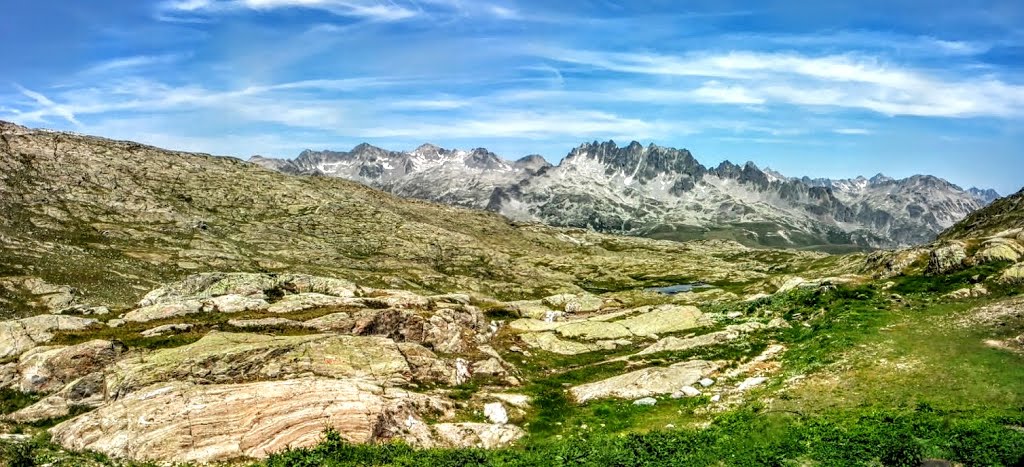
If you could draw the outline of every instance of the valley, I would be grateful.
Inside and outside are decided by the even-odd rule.
[[[392,185],[382,191],[358,182],[253,162],[0,123],[0,333],[0,458],[12,465],[496,465],[920,465],[927,459],[964,465],[1020,465],[1024,458],[1024,223],[1024,191],[991,201],[933,178],[861,181],[855,190],[836,182],[787,180],[749,165],[704,169],[686,151],[645,146],[583,145],[557,167],[533,158],[510,163],[483,151],[456,153],[429,146],[416,150],[475,167],[496,167],[522,178],[510,186],[482,174],[466,193],[435,184],[448,199],[408,192],[409,172],[368,172]],[[633,187],[615,210],[631,206],[656,186],[681,193],[672,203],[706,205],[730,222],[744,218],[765,233],[785,221],[790,241],[769,245],[730,231],[711,239],[608,229],[616,218],[584,212],[614,200],[621,186]],[[916,220],[884,216],[863,206],[880,193],[930,203]],[[795,246],[820,246],[838,212],[855,223],[877,214],[883,221],[843,232],[866,240],[835,242],[833,254]],[[706,201],[740,185],[744,193],[786,193],[787,206],[750,197],[728,209]],[[593,200],[577,200],[574,186],[553,183],[587,176]],[[682,215],[673,206],[647,206],[658,224]],[[625,177],[612,166],[631,169],[634,185],[597,184],[604,177]],[[811,223],[817,206],[833,206],[825,222]],[[309,153],[302,160],[327,161],[356,157]],[[841,251],[883,245],[870,239],[888,238],[893,250]],[[396,168],[398,154],[373,155]],[[560,212],[588,222],[552,220]],[[528,216],[506,216],[517,203]]]

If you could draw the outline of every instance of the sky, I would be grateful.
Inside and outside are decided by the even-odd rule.
[[[555,163],[583,141],[633,141],[689,149],[704,165],[750,160],[788,175],[841,178],[882,173],[897,177],[927,172],[965,186],[991,187],[1006,195],[1024,186],[1024,2],[971,0],[819,2],[796,1],[416,0],[0,0],[0,119],[27,125],[133,140],[169,148],[248,158],[253,154],[291,158],[305,148],[346,150],[363,141],[397,151],[429,142],[452,148],[485,147],[509,159],[538,153]]]

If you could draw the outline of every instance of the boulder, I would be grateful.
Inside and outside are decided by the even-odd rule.
[[[214,462],[243,458],[261,458],[288,447],[299,448],[318,444],[325,428],[334,428],[349,442],[360,443],[401,439],[417,442],[426,436],[407,432],[406,424],[422,423],[423,415],[442,414],[451,408],[449,404],[439,399],[393,388],[385,389],[368,382],[348,379],[301,378],[297,379],[237,384],[199,385],[178,381],[155,384],[50,429],[54,442],[68,449],[97,451],[115,458],[139,461],[182,462]]]
[[[123,317],[124,321],[135,322],[145,322],[179,317],[202,312],[203,310],[203,304],[196,300],[187,300],[178,302],[165,302],[142,307],[126,313]]]
[[[485,404],[484,409],[484,416],[494,424],[504,424],[508,423],[508,414],[503,404],[499,402],[494,402]]]
[[[742,382],[737,386],[737,390],[741,391],[745,391],[760,385],[767,381],[768,378],[764,377],[750,377]]]
[[[926,272],[933,274],[943,274],[960,268],[963,264],[967,257],[965,246],[962,242],[950,242],[932,250],[929,257],[929,261]]]
[[[644,397],[633,401],[633,406],[653,406],[657,404],[657,399],[650,397]]]
[[[576,386],[570,389],[570,393],[575,400],[581,403],[591,400],[612,397],[624,399],[635,399],[663,394],[671,394],[683,386],[696,384],[700,380],[717,369],[719,365],[709,361],[696,360],[678,363],[666,367],[651,367],[616,376],[603,380]]]
[[[74,380],[93,372],[100,371],[118,360],[127,350],[127,346],[118,341],[93,340],[84,343],[68,346],[38,347],[24,353],[20,358],[18,365],[20,377],[19,387],[22,392],[33,392],[46,393],[58,390]]]
[[[696,388],[690,385],[686,385],[681,388],[680,391],[685,397],[696,397],[702,395],[702,392]]]
[[[97,320],[72,316],[54,315],[40,315],[22,319],[0,322],[0,359],[4,359],[18,355],[36,346],[50,341],[54,336],[54,332],[65,331],[77,331],[86,329],[97,324]]]

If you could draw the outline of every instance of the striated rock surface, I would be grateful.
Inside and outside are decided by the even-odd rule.
[[[347,441],[360,443],[402,438],[415,443],[430,436],[408,430],[409,420],[422,424],[421,416],[442,414],[449,409],[448,402],[398,389],[388,389],[363,381],[314,378],[302,378],[292,380],[220,385],[198,385],[182,382],[160,383],[131,394],[117,401],[58,425],[50,430],[54,441],[68,449],[97,451],[113,457],[143,461],[196,462],[223,461],[242,457],[261,458],[287,447],[304,447],[316,444],[327,427],[335,428]]]
[[[376,336],[315,335],[295,336],[273,336],[257,334],[214,332],[189,345],[161,350],[120,361],[113,369],[108,385],[111,397],[118,398],[139,388],[163,381],[187,381],[205,384],[238,383],[261,379],[280,379],[305,375],[339,378],[347,377],[364,379],[381,386],[393,386],[409,384],[416,373],[410,367],[400,347],[392,339]]]

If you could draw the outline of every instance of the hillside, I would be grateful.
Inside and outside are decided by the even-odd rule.
[[[970,214],[964,219],[945,231],[939,236],[939,240],[949,240],[961,238],[979,237],[995,235],[1004,231],[1024,228],[1024,188],[1015,194],[997,199],[989,205]]]
[[[0,124],[0,210],[0,292],[0,460],[11,465],[95,466],[188,465],[346,466],[441,465],[543,466],[552,465],[919,465],[928,458],[970,465],[1020,465],[1024,460],[1024,261],[1024,242],[1007,232],[895,251],[845,255],[748,248],[731,241],[672,242],[513,222],[495,213],[404,199],[345,179],[288,175],[232,158],[170,151],[128,142]],[[1005,205],[1002,216],[1015,219],[1020,205]]]

